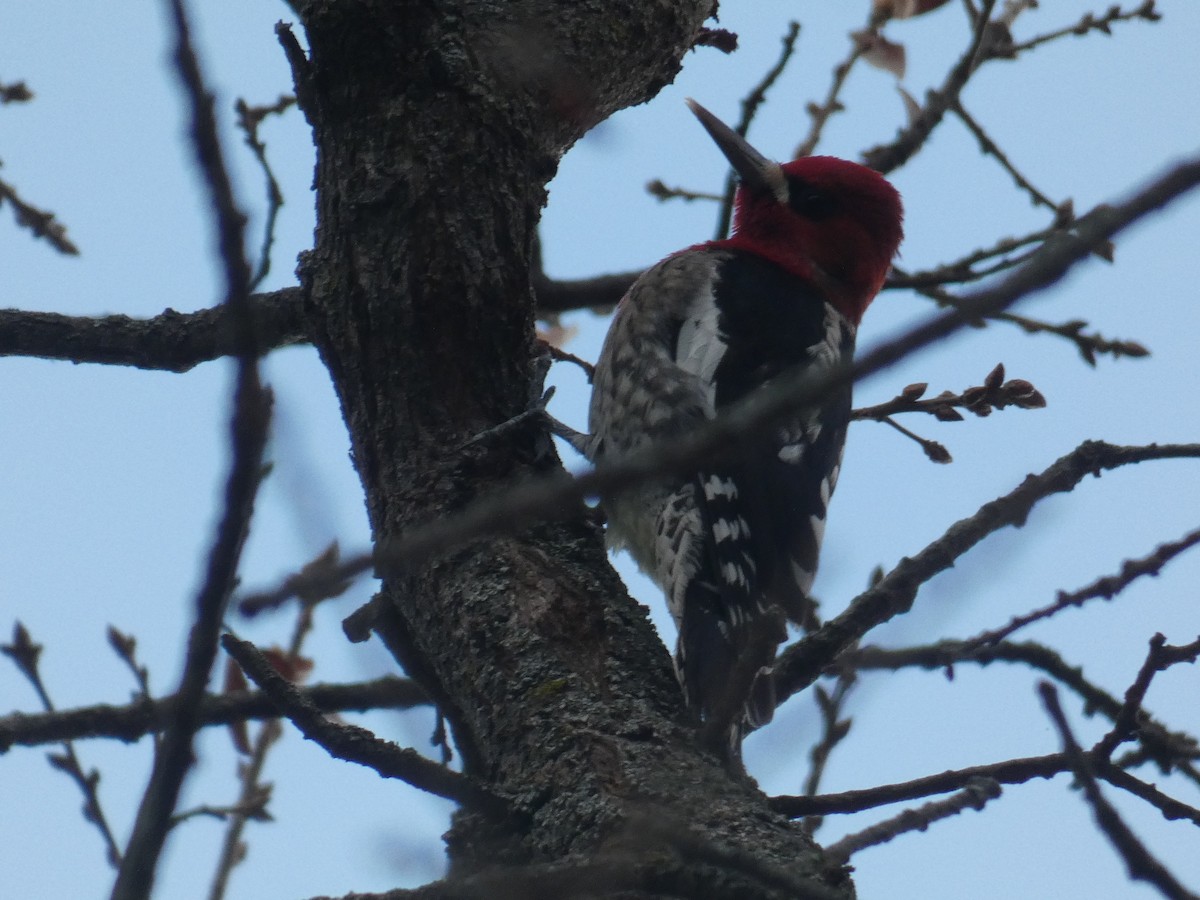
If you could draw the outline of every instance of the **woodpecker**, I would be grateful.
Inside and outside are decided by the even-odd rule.
[[[769,160],[702,106],[686,102],[739,176],[731,237],[691,246],[655,264],[637,280],[619,304],[595,370],[586,452],[593,462],[615,459],[658,441],[688,433],[790,369],[827,372],[850,363],[860,318],[881,288],[902,237],[902,208],[898,192],[876,171],[833,157],[808,157],[780,164]],[[689,706],[708,723],[726,715],[727,741],[736,755],[742,735],[770,720],[775,704],[770,670],[790,617],[794,621],[809,604],[830,497],[837,482],[851,407],[851,390],[845,386],[776,427],[766,440],[688,472],[606,498],[609,546],[626,549],[663,591],[678,629],[676,670]]]

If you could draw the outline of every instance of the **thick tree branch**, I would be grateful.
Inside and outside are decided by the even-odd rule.
[[[122,315],[91,317],[8,309],[0,311],[0,356],[21,356],[89,363],[130,366],[145,369],[184,372],[200,363],[236,354],[240,333],[230,306],[223,305],[190,313],[180,313],[170,309],[150,319],[137,319]],[[247,298],[257,354],[308,341],[301,288],[292,287]]]
[[[133,742],[146,735],[164,731],[178,699],[173,695],[150,701],[138,701],[122,706],[104,704],[39,714],[13,713],[0,718],[0,754],[15,746],[35,746],[62,741],[101,738]],[[387,676],[369,682],[338,684],[320,684],[299,690],[307,702],[322,713],[411,708],[430,703],[424,691],[409,679]],[[205,695],[198,706],[199,726],[216,726],[278,717],[278,709],[264,692]]]
[[[238,370],[229,429],[233,456],[225,487],[222,516],[211,544],[203,583],[199,593],[176,704],[162,738],[112,894],[113,900],[144,900],[152,891],[155,873],[182,785],[193,760],[193,740],[199,725],[198,711],[216,654],[217,637],[237,576],[237,571],[262,473],[262,460],[268,433],[270,396],[258,380],[257,349],[249,306],[250,274],[244,251],[244,217],[237,207],[220,145],[212,101],[192,47],[184,0],[171,0],[176,70],[188,100],[193,147],[213,209],[216,244],[223,265],[226,291],[225,303],[233,317]]]
[[[598,276],[588,279],[570,280],[551,280],[538,271],[534,276],[534,284],[537,314],[541,317],[579,309],[589,309],[598,313],[609,311],[617,304],[637,278],[642,274],[641,270]]]

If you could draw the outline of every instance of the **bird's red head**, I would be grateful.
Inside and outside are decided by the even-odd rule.
[[[898,193],[880,174],[863,166],[833,157],[807,157],[780,165],[763,157],[738,135],[697,104],[688,102],[742,179],[736,195],[732,238],[717,243],[764,257],[811,283],[856,326],[881,287],[902,238],[902,204]]]

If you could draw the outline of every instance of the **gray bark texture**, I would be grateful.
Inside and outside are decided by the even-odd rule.
[[[674,77],[712,7],[712,0],[458,0],[296,0],[309,50],[291,49],[298,95],[317,144],[318,221],[315,248],[300,263],[312,334],[340,399],[376,540],[381,542],[446,515],[516,479],[561,469],[549,439],[535,425],[460,449],[473,436],[524,411],[541,390],[530,257],[547,186],[561,156],[586,130],[618,109],[647,100]],[[510,813],[461,809],[447,838],[452,878],[474,881],[511,865],[529,877],[520,895],[763,897],[852,895],[843,871],[823,872],[820,854],[798,825],[771,811],[754,785],[728,773],[696,744],[664,646],[606,561],[601,534],[579,510],[579,517],[449,551],[420,567],[381,573],[389,606],[376,628],[403,665],[435,699],[451,727],[467,774],[510,800]],[[572,888],[560,876],[574,867],[581,877]]]

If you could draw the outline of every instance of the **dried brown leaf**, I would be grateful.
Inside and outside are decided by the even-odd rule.
[[[889,40],[877,31],[863,30],[851,33],[851,38],[862,51],[862,58],[872,66],[891,73],[898,79],[903,79],[906,68],[906,52],[903,45]]]

